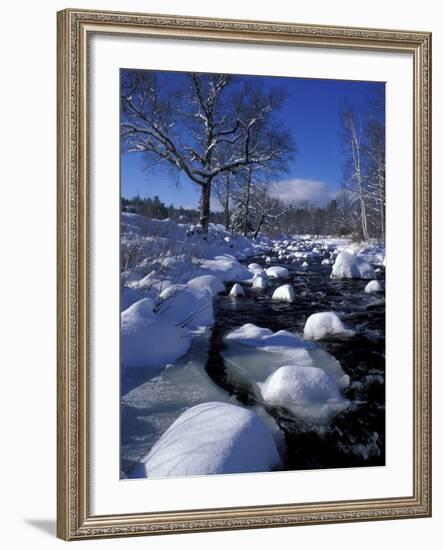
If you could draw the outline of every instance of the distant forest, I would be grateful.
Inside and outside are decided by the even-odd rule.
[[[322,208],[305,204],[285,209],[283,213],[261,228],[263,233],[273,236],[280,233],[293,234],[340,235],[345,236],[350,234],[350,230],[340,225],[336,200],[331,200],[328,205]],[[172,219],[179,223],[191,223],[198,224],[200,215],[199,210],[180,207],[175,207],[171,204],[168,206],[160,200],[158,196],[143,198],[137,196],[130,199],[125,198],[121,199],[122,210],[143,215],[149,218],[160,219]],[[225,225],[225,213],[221,211],[210,211],[210,223]]]

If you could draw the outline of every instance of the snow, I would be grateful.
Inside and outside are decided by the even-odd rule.
[[[379,280],[374,279],[369,282],[366,286],[364,290],[367,293],[372,293],[383,292],[383,287]]]
[[[375,273],[373,267],[361,258],[348,251],[342,251],[337,256],[334,264],[332,268],[331,278],[352,278],[371,279],[375,278]]]
[[[198,475],[223,474],[270,471],[281,466],[281,459],[272,433],[259,416],[252,411],[239,406],[218,402],[210,402],[197,405],[185,411],[160,438],[143,461],[146,477],[157,478]]]
[[[212,293],[208,288],[193,286],[176,284],[168,287],[160,293],[160,301],[156,308],[159,314],[165,319],[176,325],[188,326],[190,328],[206,327],[210,326],[214,323]]]
[[[255,276],[253,280],[253,288],[264,289],[265,289],[267,285],[267,281],[265,277],[261,276]]]
[[[243,287],[240,284],[236,283],[235,283],[232,288],[229,294],[230,296],[235,297],[244,296],[245,294]]]
[[[239,281],[250,278],[250,273],[235,257],[228,255],[218,255],[211,259],[202,259],[200,262],[200,266],[198,270],[200,274],[207,274],[215,276],[222,282]]]
[[[290,365],[281,367],[268,378],[262,387],[262,394],[267,403],[275,405],[283,405],[286,403],[320,403],[332,399],[339,399],[340,395],[336,384],[332,377],[327,374],[321,369],[314,367],[307,367]]]
[[[162,220],[152,219],[135,213],[121,212],[121,225],[122,233],[129,234],[131,233],[138,236],[146,236],[155,237],[172,238],[176,240],[186,240],[186,231],[184,227],[169,219]]]
[[[265,270],[268,277],[273,278],[280,279],[284,279],[288,278],[289,274],[288,269],[283,267],[277,266],[273,266]]]
[[[312,314],[307,320],[304,329],[304,338],[308,340],[316,340],[333,337],[350,337],[355,335],[355,332],[344,325],[336,313],[332,311],[322,312]]]
[[[252,263],[248,265],[248,270],[255,274],[261,274],[265,271],[263,267],[256,263]]]
[[[121,313],[121,363],[123,368],[130,367],[159,367],[175,360],[187,352],[191,344],[191,335],[188,329],[171,323],[168,319],[158,315],[153,311],[154,303],[151,298],[145,298],[137,302]]]
[[[385,257],[385,252],[384,247],[380,246],[364,246],[358,250],[358,254],[362,259],[368,263],[379,266],[383,265]]]
[[[273,333],[270,329],[259,327],[250,322],[229,333],[223,338],[227,348],[222,354],[227,368],[231,376],[241,384],[252,385],[263,382],[274,372],[279,368],[286,365],[292,365],[321,368],[333,378],[341,390],[349,385],[349,378],[344,372],[339,362],[325,350],[313,342],[307,341],[295,334],[284,330]]]
[[[302,263],[302,267],[308,267],[309,265],[306,261]]]
[[[290,284],[286,284],[276,288],[272,296],[272,300],[286,302],[291,303],[295,301],[295,293],[293,288]]]
[[[222,226],[210,224],[208,235],[203,234],[200,227],[167,220],[151,220],[135,214],[122,213],[121,327],[122,377],[122,420],[125,428],[122,432],[130,441],[122,440],[125,476],[138,477],[137,470],[129,471],[133,463],[141,464],[142,474],[152,477],[245,471],[262,471],[280,467],[280,458],[274,449],[284,450],[283,436],[276,423],[266,411],[267,406],[283,407],[303,421],[318,423],[327,422],[348,404],[340,392],[349,385],[349,379],[336,359],[313,340],[326,337],[337,337],[354,334],[334,312],[321,312],[310,317],[306,323],[304,337],[285,330],[276,332],[249,323],[225,335],[222,353],[228,379],[241,390],[242,385],[249,393],[254,407],[246,408],[210,379],[207,372],[209,329],[214,324],[213,299],[228,288],[231,296],[243,296],[245,283],[262,290],[269,284],[275,287],[272,299],[294,302],[294,289],[290,284],[281,285],[289,276],[288,269],[274,264],[284,261],[301,265],[333,264],[331,277],[358,277],[376,282],[373,268],[385,263],[384,247],[375,242],[353,243],[345,239],[330,239],[311,236],[282,236],[275,241],[262,237],[253,240],[226,232]],[[244,426],[249,444],[241,447],[235,436]],[[262,425],[249,433],[249,420],[236,422],[243,414]],[[193,421],[190,411],[199,407],[204,423]],[[248,258],[260,258],[260,263],[242,264]],[[239,306],[248,302],[238,300]]]
[[[134,303],[146,297],[146,292],[128,287],[122,287],[121,291],[120,300],[120,310],[123,311],[130,307]]]
[[[194,278],[190,280],[187,284],[188,287],[195,288],[205,288],[209,290],[213,296],[227,291],[223,283],[216,277],[212,275],[203,275]]]
[[[264,328],[259,327],[251,323],[249,323],[242,326],[234,331],[230,332],[225,338],[225,340],[231,342],[235,341],[235,342],[254,347],[258,347],[263,345],[265,339],[273,335],[273,333],[270,329]]]
[[[328,422],[330,418],[348,406],[349,402],[341,396],[336,383],[333,378],[320,368],[309,366],[286,365],[279,368],[260,386],[262,397],[266,405],[285,407],[304,421],[321,423]]]
[[[126,369],[122,381],[122,429],[125,436],[125,444],[130,443],[130,451],[126,448],[125,455],[130,454],[131,460],[137,462],[146,455],[155,443],[173,422],[187,409],[197,404],[212,401],[227,402],[237,404],[236,400],[212,381],[205,368],[208,359],[209,341],[209,335],[205,333],[194,338],[190,350],[171,365],[158,369]],[[135,473],[129,473],[130,477],[137,477]]]

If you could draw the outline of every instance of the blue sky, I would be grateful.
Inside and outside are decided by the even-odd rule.
[[[384,84],[354,81],[273,77],[242,77],[251,81],[260,80],[265,88],[277,86],[286,92],[287,98],[280,112],[279,117],[293,135],[297,149],[294,160],[290,162],[289,171],[273,184],[274,193],[284,200],[289,202],[308,200],[311,204],[322,206],[335,196],[336,191],[341,183],[344,155],[341,135],[340,106],[344,100],[354,109],[357,115],[366,109],[367,99],[371,94],[380,94],[384,97]],[[184,176],[175,177],[158,167],[154,170],[147,169],[149,163],[141,153],[123,153],[121,157],[121,190],[124,197],[130,198],[136,195],[145,196],[158,196],[164,203],[187,207],[197,207],[200,194],[199,188]]]

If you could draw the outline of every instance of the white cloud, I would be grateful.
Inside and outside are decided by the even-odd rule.
[[[289,203],[293,203],[308,202],[310,205],[324,207],[328,202],[336,197],[336,191],[329,186],[323,181],[296,178],[289,180],[285,180],[273,183],[271,193],[283,201]]]

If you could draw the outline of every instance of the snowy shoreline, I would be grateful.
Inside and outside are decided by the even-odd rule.
[[[242,300],[242,285],[252,287],[259,293],[272,280],[282,284],[275,290],[275,300],[290,303],[298,298],[287,281],[289,271],[278,262],[292,263],[305,268],[314,260],[331,270],[331,278],[361,278],[376,281],[374,266],[385,266],[384,248],[373,243],[354,245],[344,239],[317,238],[294,236],[273,240],[263,237],[253,241],[241,236],[226,233],[221,226],[211,226],[207,237],[191,226],[180,225],[170,220],[151,220],[135,214],[122,213],[122,308],[121,339],[123,376],[125,370],[152,369],[151,381],[174,372],[180,379],[179,369],[191,368],[189,364],[179,367],[180,362],[190,351],[195,341],[208,333],[214,322],[213,301],[218,294],[231,291],[232,300]],[[350,382],[337,361],[314,341],[327,337],[353,337],[352,329],[343,325],[335,313],[319,311],[320,317],[308,319],[304,337],[283,331],[276,333],[252,324],[243,326],[226,336],[227,350],[224,362],[234,375],[254,385],[261,403],[282,406],[308,422],[326,423],[334,414],[349,406],[341,392]],[[176,422],[196,406],[191,399],[169,416],[157,445],[162,448],[162,457],[168,452],[175,454],[183,447],[186,431],[180,436]],[[268,430],[280,453],[284,455],[284,446],[273,419],[265,412],[247,408],[254,416],[265,418],[264,429]],[[238,417],[237,407],[246,408],[231,397],[224,398],[212,388],[208,395],[202,395],[200,403],[227,401],[233,408],[225,407],[225,414]],[[133,477],[175,475],[184,475],[180,468],[147,468],[133,471]],[[193,473],[186,469],[186,475],[232,472],[232,463],[228,457],[229,468],[218,465],[215,472],[209,462]],[[269,463],[251,467],[255,472],[278,468],[278,463],[269,443]],[[164,444],[169,429],[175,424],[173,449]],[[260,257],[264,261],[246,266],[240,263],[250,257]],[[238,471],[248,471],[242,454],[236,460]],[[234,432],[250,433],[233,420]],[[204,360],[198,373],[201,378],[205,377]],[[142,462],[152,464],[152,455],[148,453]],[[370,288],[367,293],[381,290],[373,283]],[[186,393],[186,379],[181,379],[182,389]],[[122,395],[123,403],[129,403],[128,395]],[[212,465],[219,462],[212,456]],[[249,417],[246,422],[257,422]],[[161,409],[161,398],[157,405]]]

